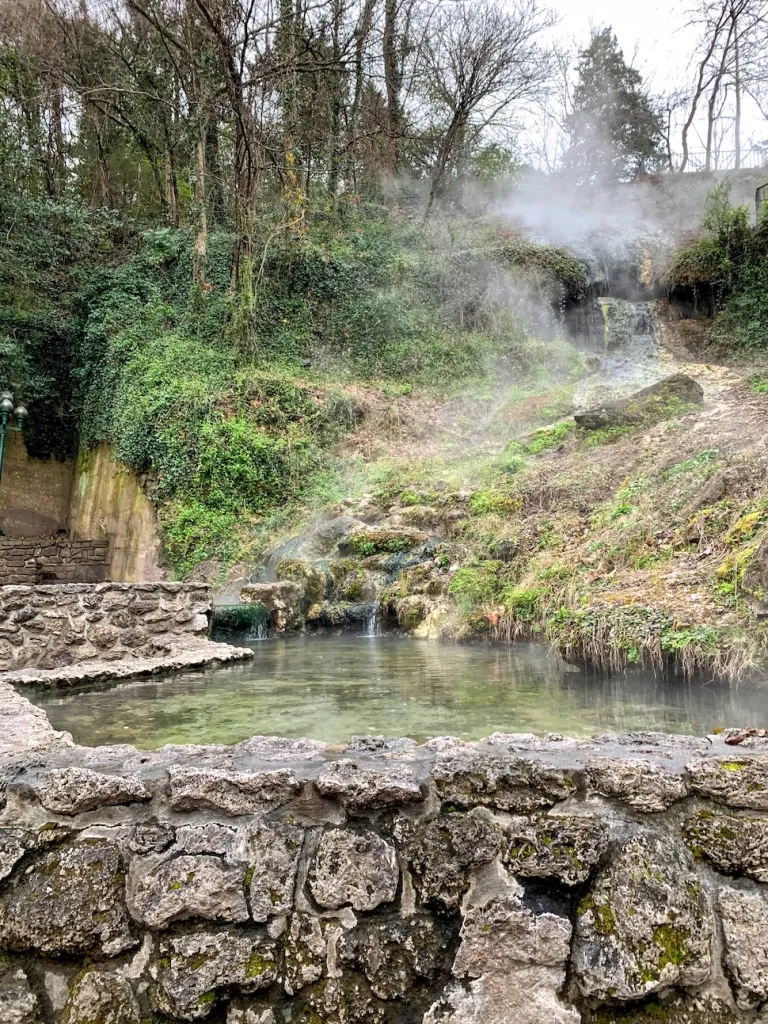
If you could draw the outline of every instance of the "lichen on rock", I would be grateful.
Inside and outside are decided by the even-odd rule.
[[[735,755],[731,757],[703,758],[691,762],[686,766],[691,778],[691,787],[696,793],[732,807],[756,810],[768,810],[768,756],[756,755],[747,757]]]
[[[248,871],[246,877],[250,879],[248,890],[252,917],[256,922],[265,922],[270,917],[288,913],[293,908],[295,883],[303,839],[303,830],[293,825],[264,820],[257,822],[248,834]]]
[[[444,963],[450,940],[450,931],[425,914],[407,917],[363,922],[351,931],[344,933],[340,940],[341,962],[364,972],[374,994],[383,1000],[406,999],[417,987],[434,981],[449,965]]]
[[[172,849],[164,854],[133,858],[129,867],[126,889],[129,910],[134,919],[146,926],[155,929],[164,929],[173,921],[195,918],[218,921],[241,922],[248,920],[249,914],[244,892],[245,864],[229,863],[216,856],[175,855]]]
[[[42,1024],[42,1009],[36,996],[31,988],[26,974],[21,968],[7,967],[0,961],[0,1021],[4,1024]]]
[[[725,942],[725,964],[732,979],[737,1004],[743,1009],[754,1009],[768,998],[768,932],[765,927],[768,916],[768,899],[761,891],[744,891],[722,886],[718,894],[718,905],[722,919]]]
[[[118,974],[104,971],[86,971],[75,980],[71,995],[64,1012],[62,1024],[139,1024],[141,1017],[137,1001],[129,982]]]
[[[708,979],[711,969],[711,943],[714,925],[711,905],[693,870],[690,855],[685,848],[666,837],[638,834],[629,840],[612,862],[599,873],[590,891],[579,903],[573,961],[578,985],[585,996],[601,999],[633,1000],[676,986],[699,985]]]

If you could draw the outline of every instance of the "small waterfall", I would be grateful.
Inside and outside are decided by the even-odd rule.
[[[247,641],[259,641],[266,640],[269,635],[268,625],[264,621],[253,622],[243,639]]]
[[[381,635],[381,621],[380,606],[378,602],[373,602],[370,608],[370,612],[366,621],[366,625],[365,636],[371,638]]]

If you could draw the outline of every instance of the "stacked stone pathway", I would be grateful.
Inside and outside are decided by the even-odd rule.
[[[126,746],[83,748],[54,732],[0,759],[0,1021],[7,1024],[146,1024],[173,1020],[233,1024],[616,1024],[768,1022],[768,754],[759,738],[730,749],[719,736],[701,739],[645,734],[600,737],[591,742],[498,733],[477,744],[442,738],[417,747],[412,741],[361,737],[341,751],[313,741],[254,737],[233,747],[166,747],[150,753]]]

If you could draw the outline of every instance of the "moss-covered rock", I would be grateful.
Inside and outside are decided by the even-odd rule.
[[[648,423],[678,415],[686,409],[703,403],[703,390],[697,382],[683,374],[675,374],[625,399],[618,399],[577,414],[573,416],[578,426],[591,430]]]
[[[700,985],[708,979],[711,969],[711,946],[714,924],[711,905],[694,872],[690,855],[683,846],[664,838],[639,833],[627,842],[618,855],[598,876],[589,892],[579,903],[573,961],[577,983],[584,996],[605,1000],[634,1000],[677,986]]]
[[[607,848],[609,835],[606,823],[592,816],[578,817],[556,815],[538,815],[530,818],[516,817],[503,825],[506,839],[502,852],[502,861],[512,874],[525,878],[551,878],[571,887],[585,882]]]
[[[500,826],[494,825],[473,814],[450,813],[438,819],[416,823],[400,817],[396,820],[394,832],[397,843],[409,866],[418,898],[424,904],[436,903],[449,911],[456,911],[468,888],[470,872],[477,866],[488,863],[496,857],[504,841],[504,834]]]
[[[130,929],[124,894],[125,875],[121,855],[116,845],[101,839],[87,839],[56,849],[36,858],[24,873],[12,876],[10,883],[0,897],[0,945],[9,950],[32,951],[54,956],[69,956],[93,952],[114,956],[136,944]]]
[[[744,874],[760,882],[768,882],[768,819],[739,817],[702,809],[683,823],[683,838],[695,857],[705,857],[719,871],[734,875]]]

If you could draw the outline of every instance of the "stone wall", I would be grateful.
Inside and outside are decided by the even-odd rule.
[[[207,637],[211,604],[210,588],[198,584],[162,583],[131,584],[121,583],[103,583],[95,585],[75,584],[0,587],[0,670],[33,668],[50,669],[73,664],[156,657],[172,649],[180,640],[191,641]]]
[[[107,538],[110,542],[110,558],[109,577],[114,580],[130,582],[152,582],[161,580],[166,576],[160,565],[160,547],[155,510],[145,490],[145,481],[138,478],[130,468],[113,460],[111,446],[104,444],[94,449],[80,452],[77,460],[68,521],[71,535],[75,538]]]
[[[0,525],[8,537],[45,537],[67,528],[74,467],[73,459],[62,462],[55,459],[33,459],[28,456],[21,433],[11,431],[7,434],[0,490]]]
[[[767,1021],[768,986],[768,752],[727,745],[722,736],[701,740],[647,734],[601,738],[591,743],[498,734],[476,745],[444,738],[424,745],[365,737],[341,751],[310,741],[256,737],[232,747],[168,747],[151,753],[124,747],[86,749],[60,745],[7,758],[2,765],[3,810],[0,814],[0,1018],[7,1024],[146,1024],[171,1020],[234,1024],[715,1024]]]
[[[93,583],[106,581],[108,571],[109,541],[75,540],[59,536],[51,538],[0,540],[0,586],[15,584],[30,584],[50,582],[70,582]]]

